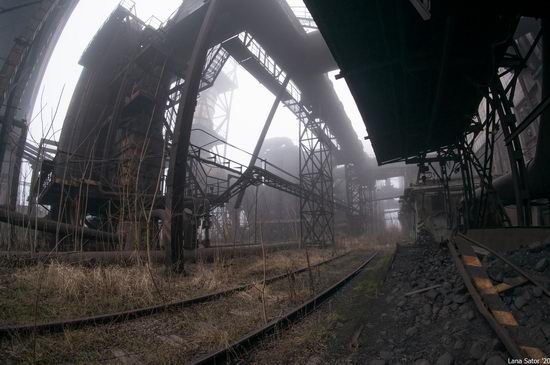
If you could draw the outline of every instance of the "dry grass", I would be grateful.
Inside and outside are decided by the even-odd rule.
[[[259,280],[263,275],[263,262],[260,257],[252,256],[217,261],[210,263],[201,262],[187,266],[188,276],[174,275],[166,272],[161,268],[149,270],[145,265],[121,266],[114,265],[91,267],[58,263],[13,269],[0,274],[0,324],[30,323],[56,319],[63,319],[124,310],[188,298]],[[270,253],[267,257],[266,272],[268,276],[290,272],[306,265],[305,255],[299,250]],[[330,250],[310,249],[310,258],[313,263],[325,260],[335,253]]]
[[[341,245],[345,250],[353,250],[365,248],[376,250],[383,250],[392,249],[396,243],[407,239],[398,229],[390,229],[388,230],[384,230],[378,233],[373,233],[355,237],[343,237],[340,239]]]
[[[330,348],[337,340],[338,336],[343,336],[351,339],[351,333],[346,333],[340,328],[347,319],[350,309],[346,302],[336,298],[308,317],[292,326],[288,331],[282,332],[272,337],[269,341],[265,341],[246,361],[251,364],[278,364],[282,363],[305,364],[311,363],[320,364],[334,363],[338,364],[349,363],[344,359],[335,360],[330,358]],[[383,284],[384,276],[389,267],[394,252],[393,248],[388,250],[384,250],[379,258],[362,277],[360,281],[354,283],[351,290],[360,292],[363,297],[376,297],[380,288]],[[384,242],[382,239],[380,243],[383,246],[391,246],[391,241]]]
[[[170,300],[186,298],[245,283],[255,282],[257,287],[211,302],[123,323],[67,331],[58,335],[32,336],[0,342],[0,356],[25,363],[121,363],[113,354],[113,350],[122,350],[128,354],[135,354],[143,363],[181,363],[223,346],[263,324],[264,306],[269,321],[311,296],[309,272],[304,273],[266,286],[264,293],[259,290],[263,276],[263,263],[262,258],[249,256],[187,266],[188,276],[169,275],[160,268],[151,272],[144,266],[106,266],[93,268],[58,264],[17,269],[0,276],[0,286],[0,316],[4,322],[25,322],[58,318],[66,318],[132,308]],[[361,262],[366,255],[358,251],[329,265],[311,270],[317,293],[338,280]],[[305,250],[292,250],[267,254],[266,271],[268,276],[289,272],[306,265]],[[335,254],[334,249],[309,249],[310,262],[314,264]],[[346,247],[364,248],[384,244],[363,238],[349,242]],[[320,333],[314,328],[306,342],[313,344],[326,333],[319,327]],[[168,338],[175,335],[183,342],[176,343]],[[4,299],[17,297],[19,302],[15,299],[8,305]],[[13,316],[5,314],[5,309],[12,310]],[[35,302],[40,310],[34,315]],[[338,247],[339,254],[345,247]],[[40,288],[40,296],[35,296]]]
[[[63,334],[15,339],[0,345],[0,359],[3,355],[12,359],[24,362],[55,363],[65,362],[80,363],[119,363],[113,356],[113,350],[121,350],[128,354],[134,354],[144,363],[183,363],[206,353],[224,346],[263,324],[262,296],[256,288],[251,289],[210,302],[128,322],[64,332]],[[269,320],[277,317],[299,302],[303,301],[310,297],[308,273],[303,273],[296,277],[293,301],[291,297],[288,283],[283,280],[266,286],[264,294],[267,315]],[[320,290],[327,287],[339,279],[362,261],[364,255],[350,255],[314,271],[315,285]],[[181,342],[170,340],[170,336],[177,336]]]

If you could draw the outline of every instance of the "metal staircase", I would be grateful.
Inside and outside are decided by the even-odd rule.
[[[223,45],[219,44],[208,51],[205,66],[203,72],[201,83],[199,88],[199,92],[207,89],[212,86],[222,70],[230,55],[222,46]]]

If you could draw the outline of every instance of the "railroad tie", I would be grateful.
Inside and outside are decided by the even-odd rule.
[[[184,339],[176,335],[168,335],[166,336],[158,335],[157,338],[166,344],[172,347],[181,347],[184,343]]]
[[[128,353],[122,350],[118,349],[113,349],[112,352],[116,359],[123,363],[125,365],[141,365],[145,364],[143,362],[139,360],[138,356],[135,354]]]
[[[495,286],[488,275],[485,267],[483,266],[471,244],[459,237],[454,239],[454,242],[460,255],[461,262],[469,276],[471,281],[479,293],[482,301],[496,321],[503,329],[517,344],[522,353],[528,358],[537,359],[542,363],[542,359],[546,357],[543,351],[536,346],[529,343],[520,343],[525,340],[519,341],[522,330],[513,314],[502,300],[499,294],[525,282],[520,278],[513,283]]]

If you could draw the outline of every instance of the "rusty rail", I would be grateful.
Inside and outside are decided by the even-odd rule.
[[[50,333],[63,332],[67,327],[72,329],[103,324],[108,324],[122,322],[163,312],[173,309],[178,309],[192,306],[201,303],[212,301],[231,294],[249,289],[255,285],[251,283],[189,299],[131,310],[94,316],[84,317],[69,320],[31,324],[4,326],[0,327],[0,338],[16,335],[24,335],[32,333]],[[342,254],[308,267],[304,267],[292,272],[277,275],[266,279],[266,283],[272,283],[283,279],[292,275],[296,275],[304,272],[310,269],[322,266],[347,256],[350,252]]]
[[[511,267],[520,274],[526,279],[536,286],[540,288],[546,295],[550,297],[550,291],[544,286],[538,282],[538,281],[528,274],[522,269],[513,263],[505,257],[501,255],[497,252],[489,247],[466,236],[462,234],[458,234],[458,236],[470,242],[474,245],[482,248],[489,252],[504,262]]]
[[[235,342],[229,345],[225,348],[190,362],[194,365],[211,364],[220,364],[229,362],[234,359],[238,353],[251,348],[260,341],[280,329],[288,327],[291,323],[295,322],[309,314],[338,291],[361,272],[378,254],[377,251],[351,273],[334,285],[303,304],[297,307],[278,318],[270,322],[260,329],[254,330]]]
[[[519,349],[513,340],[503,327],[499,325],[496,320],[486,307],[480,295],[472,283],[472,279],[466,270],[459,257],[458,253],[452,243],[448,241],[448,246],[453,260],[458,271],[462,277],[466,287],[472,298],[478,310],[487,321],[504,345],[509,353],[515,358],[522,358],[521,353]]]
[[[453,260],[478,310],[487,321],[513,358],[518,359],[530,358],[537,359],[542,363],[542,359],[547,357],[543,351],[535,345],[524,339],[519,341],[515,337],[520,329],[520,327],[514,315],[503,302],[500,297],[500,293],[494,285],[486,272],[471,244],[472,240],[467,239],[463,236],[459,235],[447,243]]]

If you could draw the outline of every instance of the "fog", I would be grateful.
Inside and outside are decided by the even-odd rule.
[[[57,139],[59,135],[68,106],[82,69],[78,62],[81,55],[97,31],[119,2],[115,0],[104,0],[100,2],[92,0],[81,0],[67,24],[61,36],[48,65],[32,115],[28,119],[30,123],[29,140],[34,144],[38,144],[41,138]],[[275,97],[246,71],[242,67],[237,66],[238,89],[234,90],[228,138],[228,142],[248,151],[252,151]],[[330,77],[352,123],[367,152],[373,155],[369,142],[362,139],[366,135],[365,126],[344,80],[334,80],[335,71]],[[147,0],[135,0],[135,9],[138,17],[145,21],[154,16],[163,22],[181,5],[181,0],[164,0],[159,7],[159,1]],[[280,104],[267,137],[289,137],[296,145],[298,141],[298,122],[293,114]],[[290,6],[303,6],[302,0],[289,0]],[[245,155],[229,156],[240,160],[249,158]]]

